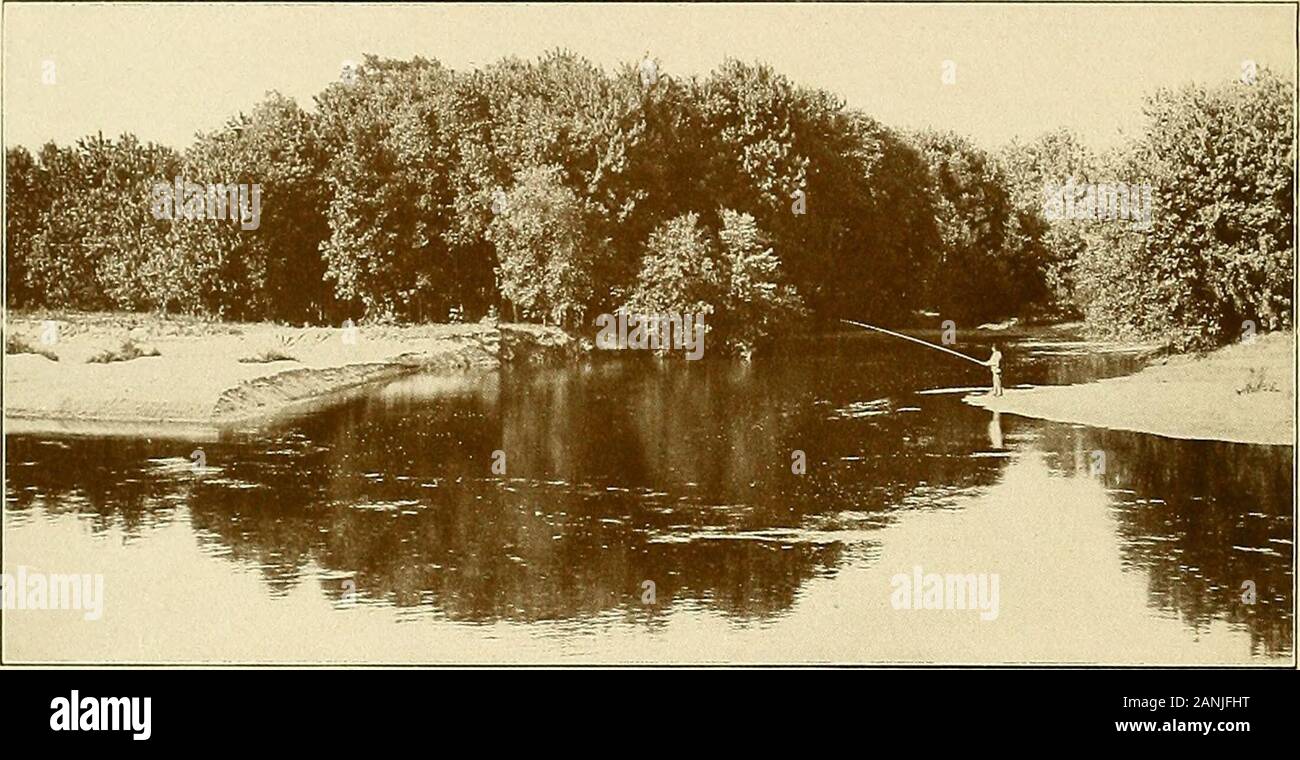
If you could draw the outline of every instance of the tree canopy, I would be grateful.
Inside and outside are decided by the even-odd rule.
[[[654,60],[627,64],[610,73],[569,52],[554,51],[532,61],[509,58],[463,73],[428,59],[390,60],[371,57],[318,94],[310,111],[275,92],[180,152],[125,136],[7,151],[7,273],[9,306],[186,312],[226,319],[308,322],[445,320],[452,311],[473,318],[493,311],[588,331],[597,315],[619,309],[708,311],[712,338],[746,356],[782,333],[846,317],[906,325],[922,309],[964,324],[1011,316],[1085,316],[1096,329],[1194,345],[1230,340],[1248,319],[1264,330],[1292,325],[1292,85],[1264,71],[1254,82],[1191,87],[1150,96],[1147,131],[1105,155],[1095,155],[1065,129],[989,152],[956,134],[892,130],[825,91],[801,86],[766,65],[727,60],[705,77],[677,77]],[[149,212],[152,186],[180,182],[259,185],[262,217],[255,230],[206,218],[159,218]],[[1150,188],[1153,212],[1149,228],[1045,213],[1045,189],[1068,181]]]

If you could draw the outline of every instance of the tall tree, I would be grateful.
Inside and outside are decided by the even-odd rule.
[[[562,169],[547,165],[522,171],[489,227],[488,236],[497,249],[502,296],[526,315],[569,327],[582,326],[590,297],[592,264],[597,258],[597,252],[588,234],[590,227],[588,206],[561,179]]]
[[[207,312],[231,318],[269,318],[295,321],[332,322],[333,299],[320,249],[328,234],[326,215],[328,200],[323,175],[327,158],[317,141],[312,118],[290,99],[273,91],[247,115],[239,114],[218,131],[200,135],[185,155],[183,180],[201,184],[242,185],[248,187],[250,205],[256,199],[260,218],[235,221],[210,220],[176,220],[175,232],[194,262],[198,280],[196,297]],[[232,208],[227,211],[232,220],[245,210]],[[252,198],[252,185],[258,186],[259,194]]]
[[[331,157],[324,174],[331,198],[328,214],[330,235],[322,247],[328,276],[335,284],[337,298],[357,305],[363,317],[376,320],[440,320],[462,300],[456,267],[445,236],[452,223],[454,205],[449,180],[452,153],[439,114],[439,102],[448,94],[453,75],[438,63],[418,57],[410,61],[388,61],[369,56],[349,80],[333,84],[317,98],[321,143]]]

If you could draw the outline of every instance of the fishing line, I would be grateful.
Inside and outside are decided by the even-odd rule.
[[[912,342],[934,349],[945,352],[974,363],[984,366],[988,366],[982,361],[950,349],[940,346],[906,335],[868,324],[850,320],[842,319],[842,322],[863,328],[876,331]]]

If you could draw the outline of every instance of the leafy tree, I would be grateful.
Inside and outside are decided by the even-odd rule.
[[[1251,84],[1236,82],[1210,87],[1195,85],[1157,92],[1147,103],[1148,129],[1137,143],[1113,159],[1114,170],[1123,182],[1154,185],[1153,219],[1150,231],[1109,230],[1106,237],[1087,247],[1080,261],[1080,278],[1089,322],[1099,330],[1161,338],[1182,347],[1208,346],[1238,338],[1247,319],[1260,330],[1293,326],[1294,251],[1292,237],[1294,218],[1291,86],[1266,70]]]
[[[724,209],[721,213],[723,226],[720,232],[722,264],[726,285],[724,300],[725,334],[728,344],[744,358],[749,358],[760,345],[777,333],[790,331],[804,313],[802,301],[793,287],[781,281],[780,263],[750,215]]]
[[[452,155],[439,114],[439,102],[448,94],[453,75],[439,64],[418,57],[408,62],[381,60],[369,55],[351,82],[335,83],[317,98],[322,145],[331,157],[324,174],[331,200],[328,212],[330,235],[322,247],[328,277],[334,281],[338,299],[359,305],[367,319],[383,320],[445,319],[448,309],[460,303],[456,264],[446,240],[454,206],[448,181]]]
[[[723,225],[715,237],[695,213],[683,214],[661,225],[649,236],[635,287],[625,308],[630,313],[645,315],[703,314],[707,330],[730,350],[746,358],[775,334],[788,331],[803,314],[802,302],[792,286],[782,281],[780,263],[751,215],[723,209],[719,213]]]
[[[5,226],[6,280],[9,303],[21,307],[38,302],[41,297],[40,288],[35,288],[29,278],[29,271],[32,264],[33,242],[44,224],[43,213],[50,203],[48,177],[28,150],[21,147],[6,149],[6,171],[5,204],[7,217]]]
[[[502,296],[526,315],[536,315],[544,321],[572,327],[582,324],[591,289],[591,267],[597,256],[589,236],[588,208],[572,189],[563,184],[559,167],[547,166],[525,170],[519,174],[516,184],[504,197],[503,206],[489,226],[487,234],[496,247]]]
[[[937,236],[928,194],[928,167],[905,141],[861,113],[847,110],[839,99],[823,91],[798,87],[766,66],[746,64],[732,60],[692,87],[695,140],[703,144],[702,155],[694,160],[700,182],[685,185],[692,208],[728,208],[752,215],[767,235],[786,272],[816,313],[829,322],[847,315],[883,321],[896,319],[921,299],[914,285],[934,250]]]
[[[90,309],[114,308],[134,310],[161,307],[175,300],[176,284],[168,279],[176,254],[164,224],[149,215],[149,192],[156,181],[169,181],[178,164],[178,156],[168,148],[140,142],[133,135],[125,135],[115,143],[99,135],[79,140],[73,148],[61,149],[50,143],[39,153],[40,174],[46,187],[38,196],[43,206],[41,227],[31,239],[30,259],[25,266],[25,281],[31,304],[52,307]]]
[[[258,186],[260,211],[255,229],[251,219],[238,222],[207,219],[175,221],[175,230],[193,264],[197,280],[194,297],[206,312],[229,318],[264,318],[319,322],[333,320],[333,296],[325,275],[325,265],[319,249],[329,233],[326,217],[328,200],[322,176],[327,158],[317,142],[312,118],[288,98],[272,92],[248,114],[231,119],[221,131],[201,135],[185,155],[183,179],[203,184]],[[232,220],[241,214],[240,208],[227,211]]]
[[[1045,289],[1040,263],[1041,253],[1031,221],[1014,207],[1006,180],[992,157],[953,133],[921,133],[917,138],[921,153],[930,166],[933,200],[940,237],[939,255],[930,261],[923,280],[925,299],[945,317],[958,321],[973,322],[1015,314],[1028,304],[1043,297]]]
[[[904,137],[859,112],[848,112],[838,122],[834,140],[826,140],[823,158],[814,162],[819,169],[812,175],[809,216],[798,219],[811,234],[788,245],[824,254],[811,258],[818,266],[801,277],[793,277],[812,308],[828,322],[845,316],[885,323],[904,321],[910,310],[923,304],[923,276],[940,246],[929,167],[917,150]]]
[[[1042,275],[1052,301],[1044,306],[1058,314],[1077,315],[1079,301],[1075,291],[1075,267],[1087,243],[1088,221],[1059,217],[1050,219],[1045,211],[1046,193],[1062,187],[1072,180],[1081,185],[1107,181],[1100,171],[1099,159],[1069,130],[1060,129],[1043,134],[1027,143],[1014,141],[999,152],[998,161],[1008,183],[1013,203],[1029,229],[1028,233],[1040,239],[1044,255]]]
[[[630,166],[629,154],[643,133],[638,116],[641,106],[631,76],[610,77],[591,63],[567,52],[554,51],[531,63],[510,57],[471,74],[456,76],[443,115],[455,158],[450,168],[455,218],[446,236],[450,245],[464,254],[473,279],[480,282],[485,271],[489,287],[495,257],[486,233],[494,217],[493,203],[518,173],[539,166],[554,167],[559,181],[584,201],[587,236],[603,249],[617,241],[636,239],[627,227],[632,208],[647,192]],[[590,308],[611,305],[613,294],[631,278],[630,256],[605,255],[591,261]]]
[[[956,135],[893,131],[826,92],[797,85],[768,66],[729,60],[705,77],[679,77],[638,62],[609,72],[572,53],[554,50],[533,61],[507,58],[474,71],[452,72],[435,61],[368,58],[353,76],[324,88],[313,115],[276,93],[216,131],[200,135],[184,155],[133,138],[88,138],[71,147],[8,151],[7,277],[10,305],[192,311],[233,319],[442,321],[452,308],[472,318],[505,300],[523,317],[577,327],[596,311],[706,312],[717,339],[746,356],[769,338],[812,317],[826,322],[847,316],[889,323],[923,306],[966,323],[1053,308],[1058,316],[1077,306],[1097,328],[1204,346],[1232,338],[1248,319],[1264,330],[1292,324],[1292,118],[1285,83],[1266,71],[1253,83],[1158,92],[1148,103],[1148,132],[1110,154],[1095,156],[1064,129],[989,154]],[[1157,213],[1151,230],[1046,216],[1043,188],[1069,180],[1153,185]],[[150,212],[150,188],[179,176],[196,183],[259,184],[264,214],[256,231],[213,220],[158,220]]]
[[[635,284],[625,308],[630,313],[648,315],[671,314],[704,314],[706,326],[722,299],[724,285],[715,244],[708,230],[702,226],[698,214],[690,212],[663,223],[652,232],[645,244],[645,250]]]

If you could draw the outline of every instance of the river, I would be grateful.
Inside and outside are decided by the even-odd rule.
[[[662,361],[650,356],[597,356],[576,366],[404,378],[349,399],[205,442],[162,437],[7,435],[4,569],[104,575],[104,615],[88,622],[79,611],[10,610],[3,618],[7,662],[709,663],[1282,663],[1293,657],[1293,449],[1173,439],[995,415],[963,404],[957,389],[988,384],[981,368],[890,338],[858,332],[788,345],[752,363]],[[1059,341],[1022,339],[1004,347],[1007,385],[1075,382],[1132,372],[1142,357]],[[930,573],[996,579],[995,607],[899,608],[898,583]],[[958,348],[984,359],[987,348],[966,342]]]

